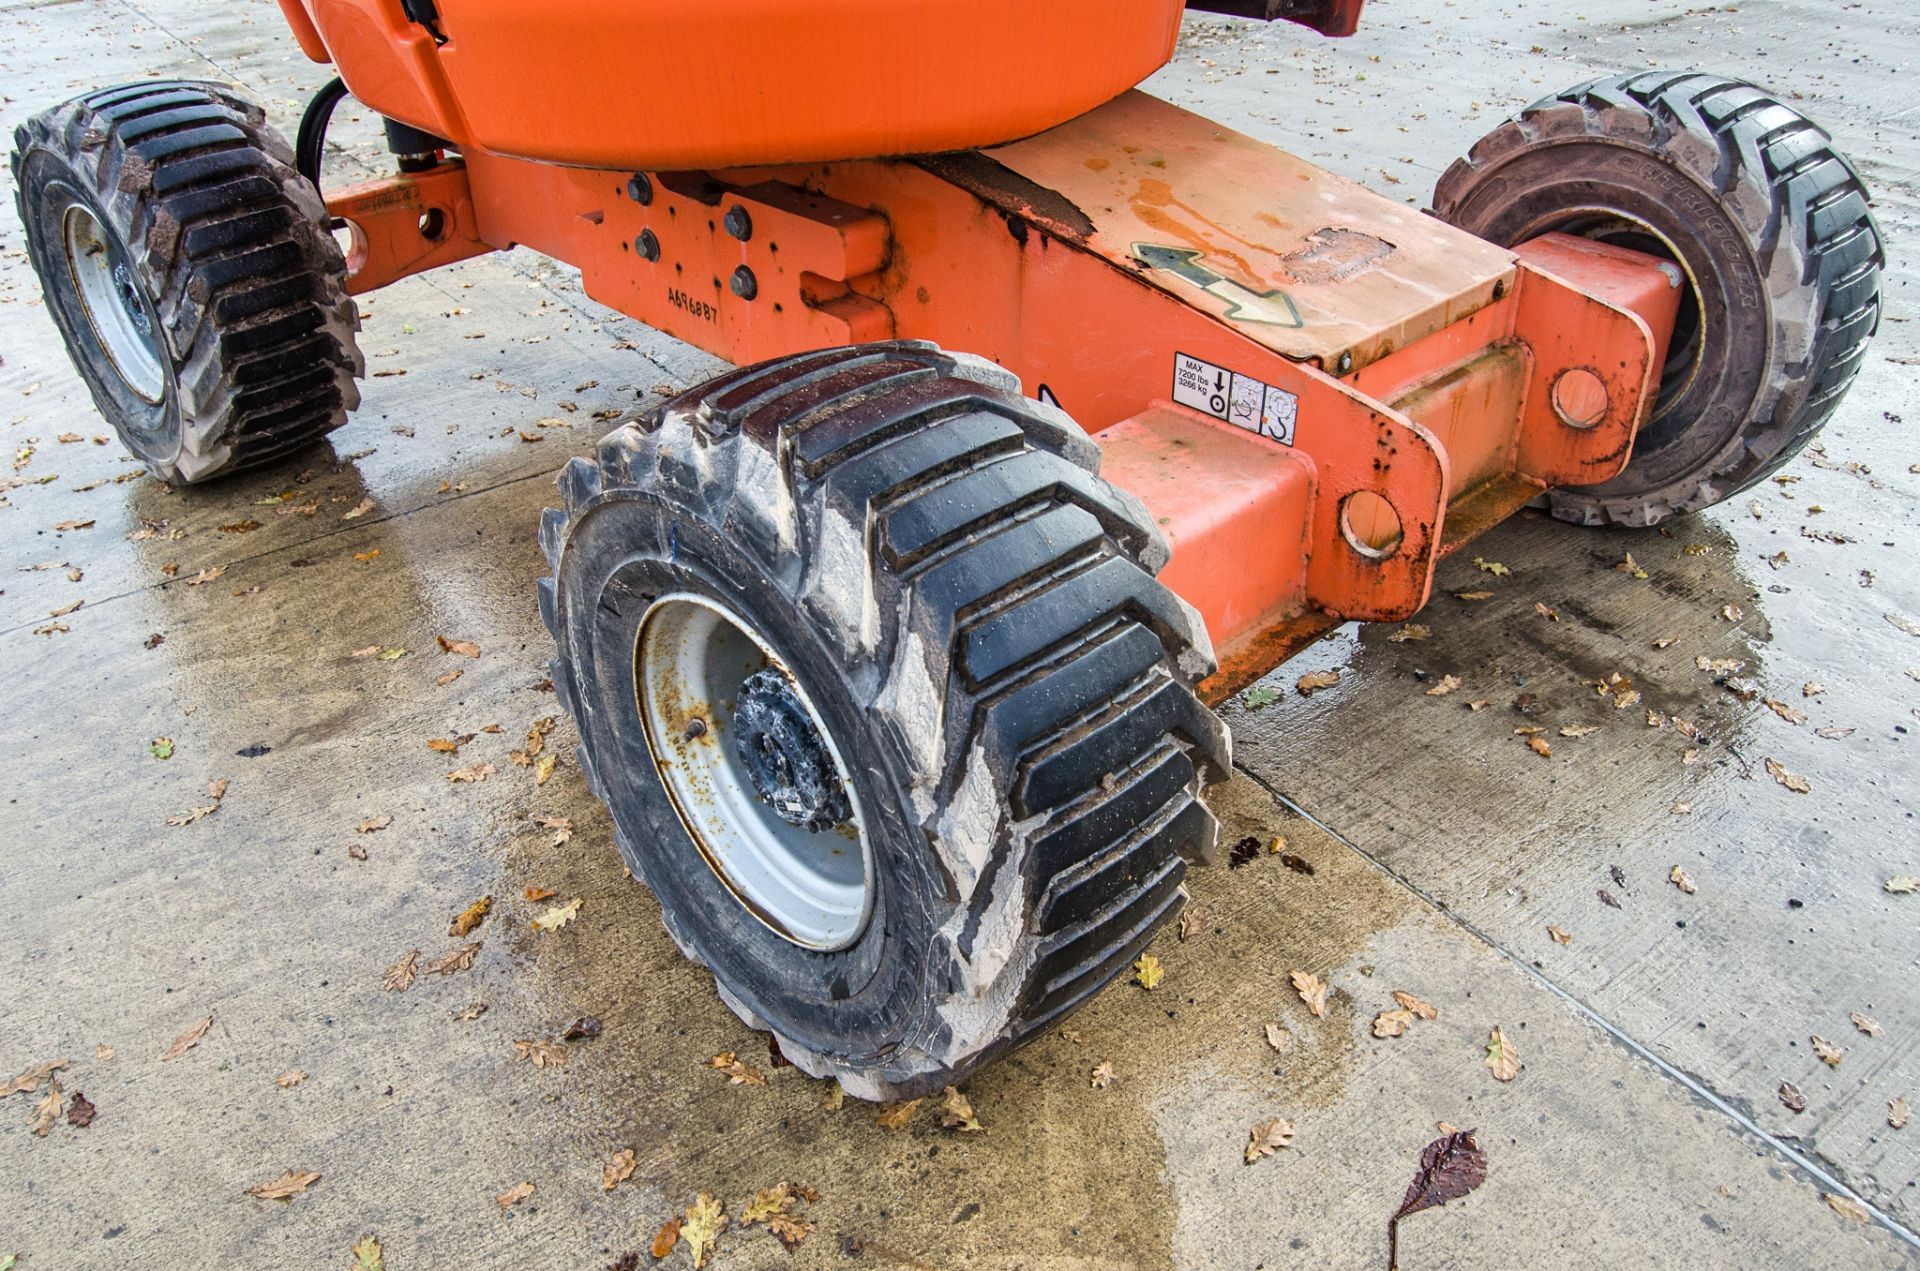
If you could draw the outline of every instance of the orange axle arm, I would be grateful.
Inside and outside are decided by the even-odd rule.
[[[1403,620],[1425,603],[1437,559],[1554,485],[1599,483],[1625,467],[1678,302],[1677,285],[1652,257],[1555,236],[1509,253],[1146,94],[1133,93],[1037,137],[982,154],[695,173],[634,173],[546,165],[474,151],[429,173],[345,191],[329,204],[367,246],[350,267],[356,292],[471,253],[523,243],[579,267],[590,296],[736,363],[834,345],[908,336],[986,355],[1019,373],[1029,393],[1053,398],[1103,442],[1106,477],[1146,501],[1174,549],[1162,578],[1204,616],[1222,665],[1205,689],[1216,698],[1255,678],[1338,620]]]

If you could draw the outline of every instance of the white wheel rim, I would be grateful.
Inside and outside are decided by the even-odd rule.
[[[166,374],[156,350],[156,334],[145,306],[141,302],[129,263],[122,259],[93,211],[81,203],[70,204],[63,217],[63,237],[69,272],[92,329],[115,371],[131,391],[150,404],[162,401],[166,386]]]
[[[708,597],[681,592],[657,598],[642,618],[634,645],[636,694],[649,752],[685,828],[714,873],[749,912],[782,937],[805,948],[828,951],[851,946],[865,928],[872,913],[872,858],[858,797],[846,777],[848,767],[816,707],[769,642],[738,614]],[[771,666],[784,674],[831,758],[853,814],[847,821],[819,832],[787,823],[762,797],[736,751],[734,711],[740,686],[748,677]]]

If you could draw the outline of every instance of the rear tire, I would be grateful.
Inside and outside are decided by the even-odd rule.
[[[1884,256],[1865,185],[1819,126],[1754,85],[1698,73],[1646,72],[1601,79],[1535,103],[1485,137],[1440,178],[1433,204],[1437,217],[1507,247],[1551,231],[1581,234],[1665,256],[1679,264],[1691,283],[1653,406],[1624,473],[1601,485],[1551,491],[1546,498],[1555,517],[1587,524],[1646,526],[1712,505],[1763,480],[1801,450],[1832,414],[1857,372],[1880,316],[1879,282]]]
[[[12,166],[30,257],[70,355],[106,419],[155,476],[174,484],[192,483],[277,460],[338,428],[358,402],[357,310],[345,290],[345,265],[318,194],[293,168],[291,151],[256,106],[221,84],[164,80],[100,90],[38,114],[16,130]]]
[[[1190,687],[1212,667],[1210,646],[1195,612],[1152,578],[1167,551],[1138,503],[1094,476],[1099,451],[1060,411],[1022,398],[1015,378],[983,360],[904,342],[798,355],[732,373],[673,399],[603,439],[593,460],[574,459],[559,479],[565,509],[547,512],[541,538],[555,572],[540,585],[541,611],[559,646],[551,678],[581,732],[580,764],[590,788],[610,806],[622,856],[658,897],[666,926],[683,951],[714,971],[723,1000],[752,1027],[773,1031],[789,1060],[863,1098],[907,1097],[939,1088],[1068,1012],[1124,971],[1183,900],[1184,857],[1210,857],[1218,828],[1198,795],[1229,771],[1228,734]],[[868,862],[864,918],[856,900],[800,931],[725,838],[765,810],[743,809],[726,755],[753,751],[741,739],[778,716],[778,798],[763,797],[799,834],[768,820],[771,837],[832,854],[860,847]],[[696,668],[717,643],[711,613],[726,613],[751,641],[726,637],[739,662],[721,681]],[[672,620],[708,634],[666,677],[654,623]],[[836,772],[851,800],[833,812],[818,771]],[[805,709],[763,710],[785,677]],[[833,756],[792,740],[813,718]],[[722,823],[709,810],[728,781],[737,792]],[[861,876],[845,859],[824,869],[844,882]]]

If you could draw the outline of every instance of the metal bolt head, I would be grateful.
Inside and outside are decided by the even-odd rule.
[[[735,295],[744,300],[753,300],[757,294],[757,281],[752,271],[745,264],[734,269],[729,282],[730,288]]]
[[[651,229],[643,229],[634,241],[634,248],[637,254],[646,261],[655,262],[659,260],[661,252],[659,241]]]
[[[1344,374],[1350,371],[1353,366],[1353,359],[1350,352],[1343,352],[1339,357],[1337,364],[1337,370],[1339,374]]]
[[[626,188],[628,197],[640,205],[648,205],[652,202],[654,193],[651,181],[645,173],[637,173],[628,180]]]
[[[743,206],[736,204],[729,207],[723,216],[723,227],[730,236],[742,242],[749,240],[752,234],[752,223],[750,215]]]

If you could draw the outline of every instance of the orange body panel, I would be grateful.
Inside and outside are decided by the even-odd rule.
[[[474,151],[427,174],[345,192],[329,203],[365,243],[350,284],[360,291],[456,255],[521,243],[578,266],[589,295],[734,362],[883,337],[923,338],[993,358],[1101,437],[1111,478],[1144,500],[1175,549],[1165,578],[1205,619],[1222,667],[1202,690],[1215,699],[1247,682],[1341,619],[1404,620],[1425,604],[1437,559],[1555,484],[1602,482],[1626,465],[1678,295],[1651,257],[1552,236],[1509,253],[1145,95],[1135,93],[1045,134],[995,153],[662,174],[575,169]],[[423,208],[449,211],[442,241],[408,245]]]
[[[1149,75],[1173,55],[1183,0],[1045,0],[620,0],[530,4],[523,0],[458,0],[440,5],[442,44],[401,14],[399,0],[281,0],[297,32],[308,25],[354,95],[374,110],[472,149],[577,166],[655,170],[812,161],[977,148],[1041,132],[1113,98]]]

